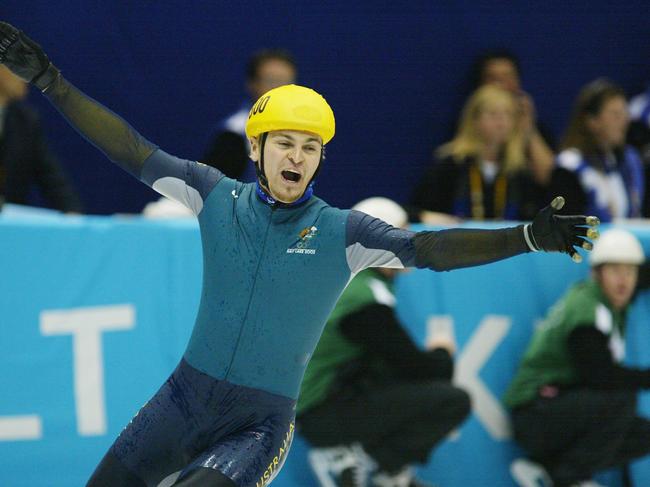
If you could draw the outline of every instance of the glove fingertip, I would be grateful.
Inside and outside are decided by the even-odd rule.
[[[582,261],[583,260],[581,255],[576,252],[575,252],[571,255],[571,259],[576,263],[581,263]]]
[[[594,216],[589,216],[587,217],[586,218],[586,224],[590,226],[596,226],[600,225],[600,221],[598,217]]]
[[[551,203],[552,208],[557,211],[558,210],[562,209],[565,203],[565,199],[561,196],[556,196]]]

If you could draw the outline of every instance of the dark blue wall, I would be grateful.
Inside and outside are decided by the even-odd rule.
[[[233,2],[85,0],[48,1],[2,0],[0,17],[19,26],[42,44],[67,77],[81,88],[121,114],[149,138],[176,155],[197,159],[201,155],[212,125],[239,105],[244,96],[243,71],[248,54],[262,46],[283,46],[293,50],[300,64],[300,82],[321,92],[333,106],[337,119],[337,135],[330,145],[325,169],[321,174],[316,193],[333,204],[345,207],[366,196],[383,194],[404,202],[428,161],[432,148],[446,138],[467,90],[468,67],[478,51],[495,46],[506,46],[522,57],[524,86],[535,98],[541,119],[557,135],[564,128],[572,100],[581,85],[600,75],[611,77],[632,94],[643,89],[650,80],[650,1],[524,2],[414,1],[410,2],[360,1],[257,1]],[[29,99],[42,110],[51,144],[75,179],[88,210],[94,213],[135,212],[156,195],[107,163],[102,156],[76,135],[35,92]]]

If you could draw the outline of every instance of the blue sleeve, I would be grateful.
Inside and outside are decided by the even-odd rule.
[[[158,148],[145,160],[140,179],[159,193],[182,204],[190,209],[196,216],[201,212],[204,202],[214,187],[225,176],[218,169],[195,161],[186,160],[170,155]]]
[[[150,142],[121,117],[87,95],[59,76],[52,84],[48,90],[46,95],[51,102],[77,131],[92,144],[100,150],[113,162],[136,177],[140,177],[143,163],[158,147]]]
[[[524,224],[516,227],[496,229],[452,229],[433,231],[414,232],[395,228],[381,220],[353,210],[348,215],[346,231],[346,257],[351,270],[354,274],[368,267],[390,267],[397,268],[410,267],[427,268],[437,271],[443,271],[486,264],[531,251],[524,237]]]
[[[370,267],[387,267],[398,268],[411,267],[415,265],[415,253],[414,240],[415,232],[396,228],[381,220],[352,209],[349,213],[346,225],[346,255],[349,267],[354,274]]]

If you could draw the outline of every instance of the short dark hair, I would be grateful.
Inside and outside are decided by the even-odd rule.
[[[246,77],[248,81],[252,81],[256,79],[261,65],[270,60],[278,60],[283,61],[292,66],[294,70],[297,70],[297,65],[293,56],[287,49],[263,49],[253,54],[249,60],[246,72]]]
[[[520,62],[517,56],[511,51],[507,49],[499,48],[486,51],[476,58],[471,68],[470,79],[473,89],[477,89],[483,82],[483,76],[486,66],[491,62],[496,60],[505,59],[511,62],[515,68],[517,73],[521,78],[521,71]]]

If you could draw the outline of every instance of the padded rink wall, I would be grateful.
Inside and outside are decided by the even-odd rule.
[[[152,222],[137,218],[28,216],[5,213],[0,216],[0,452],[0,485],[4,487],[81,486],[117,434],[172,370],[184,350],[199,299],[201,274],[199,233],[195,221]],[[526,255],[488,266],[443,273],[415,270],[400,277],[397,290],[400,316],[414,338],[423,344],[429,323],[444,321],[453,325],[458,345],[456,382],[467,388],[473,399],[473,413],[470,419],[433,454],[428,464],[419,469],[422,476],[445,487],[514,486],[507,467],[520,453],[511,441],[507,417],[499,402],[537,321],[569,285],[588,274],[587,264],[576,265],[562,255]],[[650,294],[642,293],[632,309],[627,345],[628,362],[650,366]],[[306,461],[307,447],[298,435],[284,468],[272,485],[279,487],[312,487],[316,485]],[[631,464],[631,472],[637,487],[650,485],[650,459]],[[646,249],[650,251],[650,228],[631,226]],[[619,472],[610,472],[599,478],[608,485],[622,486]],[[640,408],[650,417],[650,400],[642,394]]]

